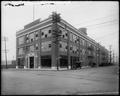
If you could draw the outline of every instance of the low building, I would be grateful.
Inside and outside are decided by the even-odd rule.
[[[21,30],[16,33],[16,57],[17,63],[16,63],[18,68],[48,68],[55,69],[64,68],[73,69],[76,62],[76,61],[80,61],[83,67],[84,66],[91,66],[91,64],[94,64],[95,66],[99,66],[99,64],[103,62],[106,63],[108,58],[108,51],[104,47],[100,45],[94,40],[87,36],[87,30],[88,29],[84,28],[77,29],[60,17],[59,14],[55,13],[54,13],[46,19],[42,21],[39,20],[41,19],[38,19],[24,26],[24,29]],[[105,60],[103,60],[103,57],[105,57]],[[104,56],[103,54],[104,52]]]

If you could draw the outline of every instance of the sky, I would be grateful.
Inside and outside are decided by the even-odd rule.
[[[62,1],[64,2],[56,1],[57,2],[49,1],[44,2],[40,1],[15,1],[2,1],[1,5],[1,9],[2,27],[1,34],[2,50],[4,50],[5,48],[5,42],[3,41],[3,37],[5,36],[7,37],[7,41],[6,44],[8,52],[7,55],[7,59],[10,60],[15,59],[16,57],[16,32],[21,29],[23,29],[24,25],[25,25],[33,21],[33,12],[34,14],[34,20],[38,19],[43,20],[47,18],[48,18],[48,16],[52,14],[53,11],[57,11],[55,12],[62,14],[59,16],[65,20],[76,28],[86,27],[88,36],[95,40],[95,41],[100,43],[102,45],[109,50],[109,46],[111,45],[112,46],[112,50],[115,54],[115,56],[118,56],[119,54],[119,10],[119,6],[117,1]],[[6,4],[10,3],[16,5],[25,3],[24,4],[24,6],[14,7],[7,5]],[[5,53],[2,51],[2,60],[5,60]],[[34,6],[34,12],[33,9],[33,4]],[[50,3],[54,3],[55,4],[50,4]]]

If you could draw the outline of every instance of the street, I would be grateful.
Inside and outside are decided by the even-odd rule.
[[[86,69],[74,70],[63,70],[59,71],[53,70],[44,71],[34,70],[22,70],[4,69],[2,70],[1,79],[2,84],[1,86],[2,94],[5,95],[21,95],[19,94],[26,95],[47,95],[52,94],[52,95],[56,94],[61,95],[74,95],[93,94],[118,94],[119,86],[119,79],[118,66],[105,66],[107,67],[90,68]]]

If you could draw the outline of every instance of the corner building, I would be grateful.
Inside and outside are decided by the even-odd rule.
[[[46,19],[42,21],[39,20],[41,19],[38,19],[24,26],[24,29],[20,30],[16,33],[16,57],[17,63],[16,67],[19,68],[49,68],[53,69],[62,68],[73,69],[76,62],[77,61],[81,61],[82,66],[90,66],[94,63],[96,67],[103,63],[107,63],[108,61],[108,50],[89,37],[88,38],[86,30],[88,29],[84,28],[77,29],[67,22],[61,18],[60,17],[60,22],[54,21],[53,18],[53,14]],[[61,34],[60,35],[59,37],[56,37],[53,36],[54,30],[59,30]],[[58,42],[56,43],[53,42],[57,39],[56,38],[58,39]],[[59,31],[55,31],[56,33]]]

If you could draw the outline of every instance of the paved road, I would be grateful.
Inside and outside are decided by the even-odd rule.
[[[118,94],[119,80],[119,75],[117,72],[117,66],[110,66],[108,67],[90,68],[86,69],[76,70],[58,71],[26,71],[7,69],[9,70],[2,70],[2,94],[11,94],[9,95],[16,94],[38,94],[42,95],[51,94],[58,94],[62,95],[67,94],[71,95],[76,94],[74,95],[89,94],[97,94],[101,93],[110,94]]]

